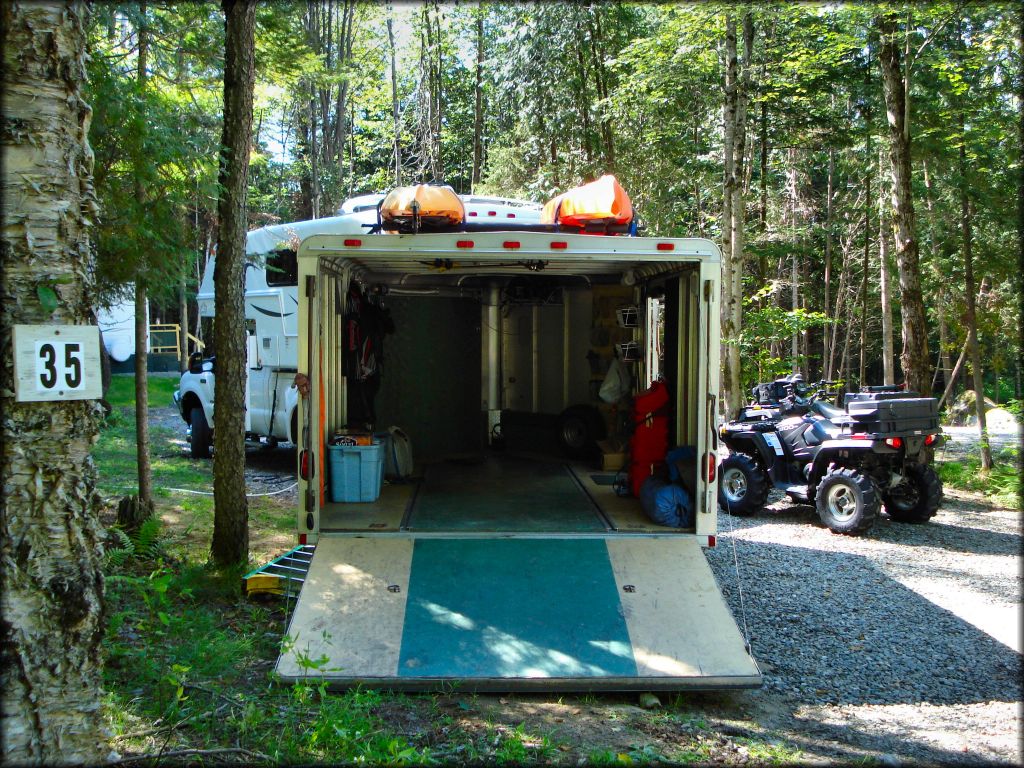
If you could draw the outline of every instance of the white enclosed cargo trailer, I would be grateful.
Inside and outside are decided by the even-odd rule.
[[[715,545],[717,518],[715,465],[719,348],[720,251],[710,240],[499,231],[371,235],[354,225],[350,232],[307,236],[298,247],[297,371],[308,380],[309,392],[300,398],[298,543],[315,547],[276,670],[285,681],[320,676],[333,686],[369,685],[400,689],[435,689],[454,684],[476,690],[676,690],[758,686],[762,680],[700,548]],[[682,470],[693,497],[693,516],[683,528],[657,525],[645,516],[638,499],[616,493],[613,475],[592,459],[567,458],[545,449],[541,427],[531,436],[529,419],[518,419],[518,443],[494,428],[510,413],[551,412],[584,398],[596,404],[603,366],[592,364],[611,339],[640,351],[630,362],[635,390],[644,390],[656,377],[666,383],[669,444],[688,447],[697,458]],[[388,314],[373,397],[376,425],[396,425],[411,437],[417,472],[349,501],[339,501],[338,485],[374,481],[376,449],[328,447],[334,434],[354,431],[352,412],[366,413],[366,392],[354,379],[350,349],[355,296]],[[629,405],[599,410],[608,428],[615,431]],[[615,321],[630,310],[638,316],[624,331]]]

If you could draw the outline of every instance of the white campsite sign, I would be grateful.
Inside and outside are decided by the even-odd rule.
[[[13,329],[15,382],[16,402],[98,399],[102,396],[102,376],[99,327],[87,325],[15,325]]]

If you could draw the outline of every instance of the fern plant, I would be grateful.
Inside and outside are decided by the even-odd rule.
[[[108,566],[120,567],[133,558],[143,561],[158,560],[164,553],[164,543],[161,537],[161,524],[158,518],[150,517],[141,524],[138,530],[134,534],[130,534],[115,525],[109,529],[111,533],[118,541],[117,545],[106,551],[105,559]]]

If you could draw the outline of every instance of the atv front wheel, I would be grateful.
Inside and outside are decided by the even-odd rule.
[[[921,464],[908,466],[902,483],[884,492],[882,497],[885,508],[892,520],[909,523],[926,523],[935,515],[943,497],[942,483],[932,468]]]
[[[816,508],[822,522],[833,532],[854,535],[864,533],[872,527],[879,511],[880,504],[875,487],[870,479],[853,469],[843,468],[827,474],[819,483],[816,490]]]
[[[718,500],[723,509],[735,516],[749,516],[763,507],[767,499],[769,491],[768,478],[752,457],[741,453],[733,453],[723,460],[719,470]]]

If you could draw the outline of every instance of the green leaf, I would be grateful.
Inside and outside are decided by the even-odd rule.
[[[49,313],[53,313],[57,309],[58,303],[58,298],[56,293],[51,287],[44,285],[38,285],[36,290],[38,298],[44,310]]]

